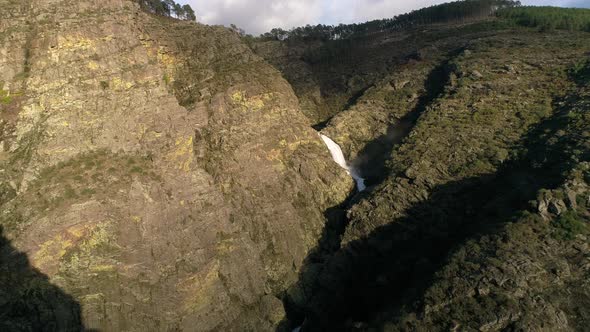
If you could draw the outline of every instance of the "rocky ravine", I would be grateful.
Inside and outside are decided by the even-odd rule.
[[[410,28],[331,42],[249,41],[249,48],[231,30],[147,15],[131,1],[0,0],[0,330],[9,330],[155,330],[289,330],[302,324],[302,330],[482,330],[582,330],[588,325],[589,189],[588,91],[590,85],[589,34],[518,28],[496,19]],[[333,140],[339,162],[366,177],[367,190],[356,194],[353,180],[332,161],[329,151],[311,125]]]
[[[81,321],[87,329],[140,331],[153,330],[271,330],[285,316],[279,295],[296,281],[299,267],[320,236],[324,223],[323,211],[342,202],[353,188],[353,181],[331,161],[330,154],[300,111],[297,98],[280,73],[265,63],[228,30],[151,16],[140,11],[133,2],[121,0],[96,1],[0,0],[0,86],[2,93],[0,128],[0,224],[2,228],[0,292],[1,329],[79,330]]]
[[[319,43],[264,41],[252,47],[276,66],[293,85],[309,117],[321,122],[322,131],[343,148],[345,158],[367,179],[368,191],[354,197],[345,208],[347,212],[332,228],[333,232],[309,258],[296,285],[289,290],[286,301],[290,323],[303,325],[302,330],[478,331],[523,330],[577,331],[588,325],[588,209],[588,93],[588,33],[551,31],[543,32],[503,25],[498,19],[466,24],[450,24],[377,34],[351,41],[331,41]]]

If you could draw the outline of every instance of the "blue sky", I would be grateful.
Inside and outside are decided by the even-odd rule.
[[[449,0],[176,0],[177,2],[190,4],[196,12],[198,21],[208,24],[220,24],[224,25],[235,24],[244,29],[249,33],[258,34],[268,31],[274,27],[281,27],[287,29],[308,24],[331,24],[361,22],[369,20],[390,17],[427,6],[440,3],[449,2]],[[590,0],[520,0],[524,5],[546,5],[568,7],[590,8]]]

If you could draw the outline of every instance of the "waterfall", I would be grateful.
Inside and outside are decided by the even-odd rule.
[[[327,136],[320,134],[320,136],[328,148],[331,154],[334,161],[341,167],[347,171],[347,172],[355,181],[359,192],[364,191],[366,188],[364,180],[360,175],[357,170],[350,166],[347,162],[339,145]]]

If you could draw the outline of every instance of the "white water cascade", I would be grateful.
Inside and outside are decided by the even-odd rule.
[[[328,148],[331,154],[334,161],[341,167],[346,170],[351,177],[356,181],[358,191],[360,192],[366,190],[365,181],[355,169],[348,164],[339,145],[327,136],[320,134],[320,136]]]

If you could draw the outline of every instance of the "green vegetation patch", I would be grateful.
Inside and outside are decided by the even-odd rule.
[[[590,32],[590,9],[561,8],[555,7],[544,7],[525,6],[521,7],[515,7],[505,8],[497,12],[497,16],[511,21],[521,26],[538,28],[544,31],[558,29],[584,31]]]
[[[0,104],[4,105],[8,105],[13,103],[16,99],[17,97],[21,97],[23,94],[20,92],[12,92],[5,90],[0,89]],[[0,82],[0,86],[2,86],[2,82]]]
[[[11,96],[9,92],[4,90],[0,89],[0,104],[9,104],[12,102],[13,96]]]
[[[151,159],[142,156],[115,154],[105,150],[101,150],[79,155],[69,160],[43,170],[36,181],[34,181],[24,197],[28,206],[34,207],[39,211],[52,210],[68,202],[86,199],[90,197],[101,196],[106,196],[131,183],[134,176],[144,177],[148,180],[161,181],[158,175],[152,171]]]
[[[567,211],[558,218],[551,223],[554,228],[553,236],[557,239],[562,240],[572,240],[579,234],[587,234],[587,226],[588,222],[581,216],[575,211]]]
[[[573,80],[577,82],[580,85],[590,85],[590,60],[586,60],[577,63],[570,69],[569,73]]]

